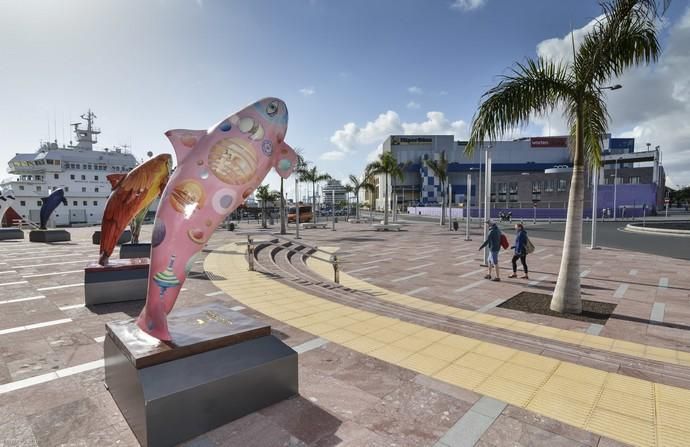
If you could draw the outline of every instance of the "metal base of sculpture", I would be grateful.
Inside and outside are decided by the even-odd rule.
[[[142,446],[171,446],[195,437],[234,420],[295,395],[298,393],[297,353],[271,334],[270,327],[232,310],[222,303],[212,303],[173,311],[168,317],[168,326],[173,340],[167,343],[159,341],[140,330],[133,320],[107,323],[104,349],[106,386]]]
[[[108,266],[102,266],[95,262],[88,265],[84,271],[85,305],[89,306],[110,303],[127,301],[144,300],[146,297],[149,268],[149,258],[136,258],[134,259],[110,260]]]
[[[119,253],[120,260],[121,259],[140,258],[145,257],[150,258],[151,248],[151,243],[133,243],[131,244],[125,244],[121,245]]]
[[[117,241],[117,245],[126,244],[132,240],[132,236],[131,232],[128,228],[127,230],[123,231]],[[92,243],[96,245],[100,244],[101,235],[101,231],[98,230],[93,233],[92,238]]]
[[[58,242],[62,242],[71,241],[71,234],[67,231],[63,229],[39,229],[30,231],[29,236],[30,242],[38,242],[45,243]]]
[[[17,228],[0,228],[0,240],[5,240],[24,239],[25,237],[24,233],[21,229]]]

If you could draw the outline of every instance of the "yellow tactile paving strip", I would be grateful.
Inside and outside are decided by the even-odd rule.
[[[248,271],[244,255],[238,245],[230,244],[219,249],[225,254],[211,253],[205,260],[204,269],[229,279],[212,282],[240,302],[276,319],[348,348],[482,394],[487,395],[546,416],[620,441],[641,446],[684,446],[690,439],[690,390],[678,388],[594,369],[393,319],[339,304],[299,291],[258,273]]]
[[[519,332],[581,346],[652,360],[684,366],[690,366],[690,352],[657,347],[599,336],[592,335],[570,330],[566,330],[498,316],[470,311],[390,291],[371,284],[353,277],[341,271],[340,276],[340,284],[346,287],[371,293],[379,299],[441,315]],[[326,279],[333,280],[333,270],[331,264],[312,258],[308,258],[308,266]],[[318,247],[322,251],[335,252],[338,247]]]

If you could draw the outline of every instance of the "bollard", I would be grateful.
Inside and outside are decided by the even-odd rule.
[[[338,260],[336,255],[331,255],[331,260],[333,264],[334,274],[334,282],[339,285],[339,271]]]
[[[247,249],[248,267],[249,271],[254,271],[254,260],[253,251],[254,253],[253,245],[253,241],[250,235],[248,235],[247,238]]]

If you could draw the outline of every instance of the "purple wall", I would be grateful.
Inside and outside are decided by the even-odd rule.
[[[656,184],[620,184],[616,186],[616,206],[618,209],[617,215],[621,217],[622,208],[626,206],[625,216],[642,216],[642,209],[645,204],[647,209],[646,214],[649,215],[656,212],[657,194]],[[613,211],[614,203],[614,185],[599,185],[598,194],[598,214],[600,217],[602,208],[609,208]]]

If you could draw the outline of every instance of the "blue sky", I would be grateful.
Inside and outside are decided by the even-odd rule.
[[[276,95],[288,103],[290,119],[287,141],[323,170],[339,178],[359,173],[387,133],[453,133],[463,138],[481,96],[513,62],[538,53],[560,58],[568,31],[584,27],[601,11],[594,0],[353,0],[345,1],[299,0],[214,1],[210,0],[0,1],[0,164],[4,167],[13,153],[33,151],[41,140],[70,138],[68,124],[90,107],[97,113],[104,146],[130,144],[136,154],[173,152],[163,133],[170,128],[206,128],[255,99]],[[659,67],[636,70],[626,81],[632,86],[611,94],[612,132],[663,145],[668,172],[676,183],[690,184],[690,128],[681,124],[690,110],[690,79],[686,38],[690,33],[688,1],[673,1],[661,36],[675,58],[660,61]],[[510,136],[558,133],[563,128],[558,116],[540,120]],[[650,86],[652,98],[642,98],[637,85]],[[659,114],[675,114],[661,121]]]

